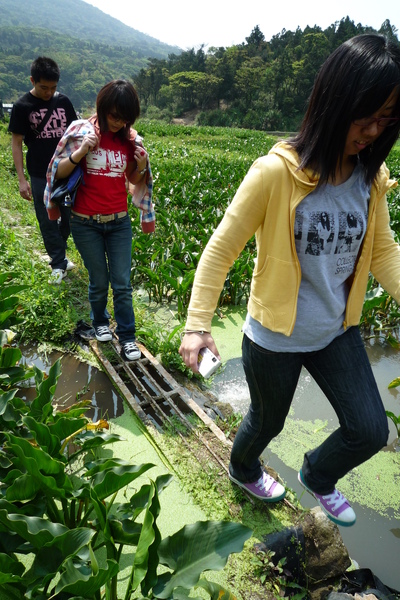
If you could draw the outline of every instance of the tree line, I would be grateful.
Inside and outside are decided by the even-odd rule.
[[[157,117],[178,116],[186,111],[195,109],[199,110],[198,123],[202,125],[225,126],[234,126],[271,131],[296,131],[301,121],[307,100],[319,68],[330,53],[346,40],[359,34],[377,31],[372,28],[358,24],[346,17],[323,30],[317,26],[291,31],[284,30],[267,41],[259,26],[255,26],[245,43],[226,48],[214,47],[205,52],[204,46],[200,46],[197,50],[193,48],[178,55],[172,54],[166,59],[150,58],[148,67],[142,68],[134,80],[142,105],[148,116]],[[378,31],[399,43],[396,29],[387,19]]]

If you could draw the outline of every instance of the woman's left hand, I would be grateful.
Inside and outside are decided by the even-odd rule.
[[[135,150],[134,155],[137,165],[137,171],[141,171],[146,168],[147,165],[148,155],[144,148],[140,146],[136,146]]]

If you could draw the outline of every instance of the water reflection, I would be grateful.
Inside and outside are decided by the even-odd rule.
[[[54,402],[60,407],[66,407],[76,402],[77,398],[91,401],[92,408],[85,414],[94,421],[104,418],[108,419],[115,418],[123,414],[124,410],[123,400],[116,392],[109,378],[104,372],[89,364],[81,362],[77,357],[71,354],[64,354],[57,352],[53,352],[49,355],[39,354],[35,348],[28,348],[20,347],[23,357],[23,362],[27,364],[33,364],[47,373],[57,359],[61,357],[61,375],[57,384]],[[27,399],[32,400],[35,396],[35,386],[34,381],[30,380],[21,391],[20,396]]]
[[[386,516],[381,515],[373,510],[356,502],[352,502],[357,515],[357,521],[354,527],[348,529],[341,527],[340,531],[350,555],[360,566],[370,568],[386,585],[396,589],[400,588],[399,558],[400,546],[400,534],[399,521],[393,511]],[[302,370],[292,407],[293,411],[290,418],[311,421],[319,420],[325,423],[327,429],[332,430],[338,426],[337,417],[326,398],[306,370]],[[367,342],[366,347],[372,367],[385,407],[396,415],[400,415],[400,388],[388,389],[388,384],[400,374],[399,352],[384,344]],[[249,394],[240,358],[228,361],[223,372],[216,376],[212,388],[219,401],[230,403],[236,412],[246,413],[249,403]],[[304,507],[310,508],[316,505],[315,500],[302,489],[297,479],[297,472],[285,464],[268,448],[264,457],[279,473],[288,486],[295,491]],[[396,446],[396,428],[389,420],[389,438],[387,451],[393,452]],[[361,495],[364,490],[358,490]]]

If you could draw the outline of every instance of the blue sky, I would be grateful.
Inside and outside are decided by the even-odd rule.
[[[325,28],[344,17],[348,16],[356,23],[371,26],[378,29],[387,18],[400,32],[400,0],[386,0],[382,2],[375,0],[335,0],[328,2],[321,0],[310,0],[302,1],[285,0],[272,2],[267,0],[201,0],[195,4],[190,0],[149,0],[143,3],[130,0],[83,0],[126,24],[163,42],[186,49],[199,46],[203,43],[207,46],[227,46],[243,43],[257,24],[267,40],[284,30],[294,30],[299,26],[302,30],[307,26],[318,25]]]

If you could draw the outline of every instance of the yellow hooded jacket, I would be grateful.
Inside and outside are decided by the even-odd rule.
[[[211,322],[228,270],[239,255],[250,238],[255,234],[257,249],[248,308],[250,315],[268,329],[290,336],[296,320],[297,300],[301,279],[301,270],[295,247],[294,228],[296,207],[316,186],[318,181],[310,169],[298,170],[299,161],[297,153],[285,142],[278,142],[267,155],[256,160],[245,177],[219,225],[210,239],[202,255],[195,276],[186,326],[187,330],[211,331]],[[386,166],[382,165],[372,185],[366,233],[353,275],[349,279],[349,292],[345,314],[344,327],[358,325],[370,272],[396,301],[400,303],[400,248],[394,240],[390,227],[386,191],[397,186],[397,182],[389,179],[389,172]]]

